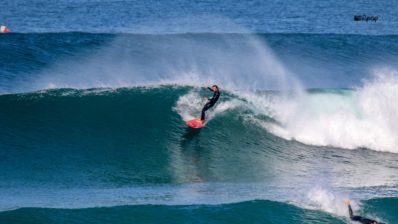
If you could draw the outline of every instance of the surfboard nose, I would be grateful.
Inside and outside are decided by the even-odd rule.
[[[199,118],[195,118],[193,119],[186,122],[186,123],[189,127],[194,128],[203,128],[205,126],[205,122],[203,121]]]

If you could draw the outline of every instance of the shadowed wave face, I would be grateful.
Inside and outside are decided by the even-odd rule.
[[[251,201],[221,206],[214,205],[188,206],[174,206],[152,205],[130,206],[121,206],[109,208],[94,208],[78,210],[50,209],[44,209],[26,208],[8,212],[0,213],[0,221],[9,222],[15,222],[15,221],[35,223],[58,223],[54,220],[65,222],[84,223],[98,223],[98,220],[104,220],[100,223],[112,222],[117,223],[159,223],[160,219],[164,223],[191,223],[199,220],[209,223],[241,223],[248,222],[252,223],[259,222],[298,223],[304,223],[311,219],[311,223],[326,223],[341,224],[346,223],[340,219],[323,212],[303,209],[287,204],[269,201]],[[240,216],[236,217],[238,211]],[[115,221],[114,216],[118,217]]]

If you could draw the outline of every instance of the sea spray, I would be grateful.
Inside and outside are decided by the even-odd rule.
[[[111,88],[167,84],[201,86],[206,83],[218,84],[221,89],[254,91],[271,89],[284,91],[294,91],[302,89],[300,84],[295,75],[290,72],[267,45],[265,41],[254,34],[213,34],[155,35],[121,34],[112,36],[91,51],[72,57],[65,57],[48,67],[44,69],[31,80],[20,83],[14,90],[31,91],[52,88]]]
[[[331,213],[340,216],[347,216],[348,214],[348,209],[346,205],[344,204],[344,200],[349,200],[346,198],[331,192],[323,188],[319,187],[315,187],[309,191],[307,195],[310,202],[311,203],[318,208],[329,213]],[[357,204],[354,202],[352,202],[352,206],[357,209]]]

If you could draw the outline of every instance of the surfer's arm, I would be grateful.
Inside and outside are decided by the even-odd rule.
[[[344,200],[344,202],[347,206],[348,207],[349,215],[350,219],[353,219],[353,213],[352,208],[350,204],[351,204],[350,200],[346,199],[348,200]]]
[[[204,86],[201,88],[212,91],[213,92],[214,92],[212,88],[207,86]]]
[[[207,86],[204,86],[203,89],[206,89],[207,91],[207,89],[213,92],[214,92],[213,89]],[[209,98],[211,97],[203,97],[207,100],[210,101],[214,96],[213,97]]]

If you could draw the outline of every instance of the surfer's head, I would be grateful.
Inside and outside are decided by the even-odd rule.
[[[213,85],[212,87],[213,91],[219,91],[219,87],[217,85]]]

